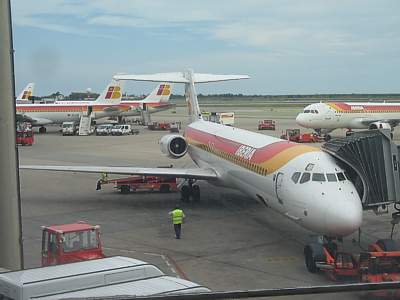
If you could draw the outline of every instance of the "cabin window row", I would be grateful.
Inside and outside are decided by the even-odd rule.
[[[303,172],[305,173],[298,172],[294,172],[291,178],[292,180],[295,184],[300,183],[298,184],[303,184],[311,180],[311,181],[320,182],[334,182],[341,181],[350,180],[348,175],[347,174],[347,173],[340,172],[336,173],[317,173]]]
[[[318,114],[319,113],[318,110],[304,110],[304,113],[309,113]]]

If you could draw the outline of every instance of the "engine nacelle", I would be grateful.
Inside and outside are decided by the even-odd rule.
[[[392,130],[392,128],[390,124],[385,122],[378,122],[380,121],[372,123],[369,125],[369,129],[388,129]]]
[[[166,135],[161,138],[160,143],[161,152],[167,155],[172,158],[176,159],[181,157],[185,155],[188,149],[188,145],[184,137],[180,135],[168,134],[170,135]]]

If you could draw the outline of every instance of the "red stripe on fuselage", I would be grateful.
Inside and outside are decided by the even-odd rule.
[[[299,146],[298,144],[286,141],[278,141],[267,145],[260,148],[255,148],[251,146],[247,145],[221,137],[204,132],[190,127],[188,127],[185,132],[185,137],[195,141],[202,144],[211,146],[216,149],[224,152],[230,154],[235,154],[239,147],[244,145],[256,149],[256,150],[249,162],[256,163],[261,163],[266,161],[270,159],[284,150],[294,147]]]

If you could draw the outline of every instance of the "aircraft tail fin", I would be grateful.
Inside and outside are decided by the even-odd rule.
[[[118,80],[112,79],[112,80],[107,86],[105,89],[99,96],[95,101],[94,103],[99,104],[120,104],[122,97],[122,91],[121,82]]]
[[[150,102],[168,102],[172,91],[173,85],[169,83],[161,83],[142,101],[143,103]]]
[[[34,83],[28,83],[28,84],[21,92],[16,99],[18,101],[28,101],[31,99],[29,99],[33,94],[34,87]]]
[[[128,80],[145,81],[160,82],[183,83],[185,84],[185,96],[188,107],[189,117],[190,121],[193,122],[197,120],[202,119],[201,112],[198,103],[197,94],[195,88],[195,83],[205,83],[232,80],[247,79],[251,77],[244,75],[219,75],[211,74],[195,73],[191,70],[188,70],[184,72],[165,73],[161,73],[146,75],[115,75],[114,78],[118,80]]]

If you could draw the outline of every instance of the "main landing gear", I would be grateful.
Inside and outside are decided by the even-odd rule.
[[[181,189],[181,200],[184,202],[188,202],[190,199],[191,196],[194,202],[196,202],[200,200],[200,188],[198,185],[194,185],[195,181],[196,180],[190,179],[186,182],[188,182],[188,184],[183,185]]]
[[[41,134],[45,134],[46,132],[46,127],[42,126],[39,128],[39,133]]]

